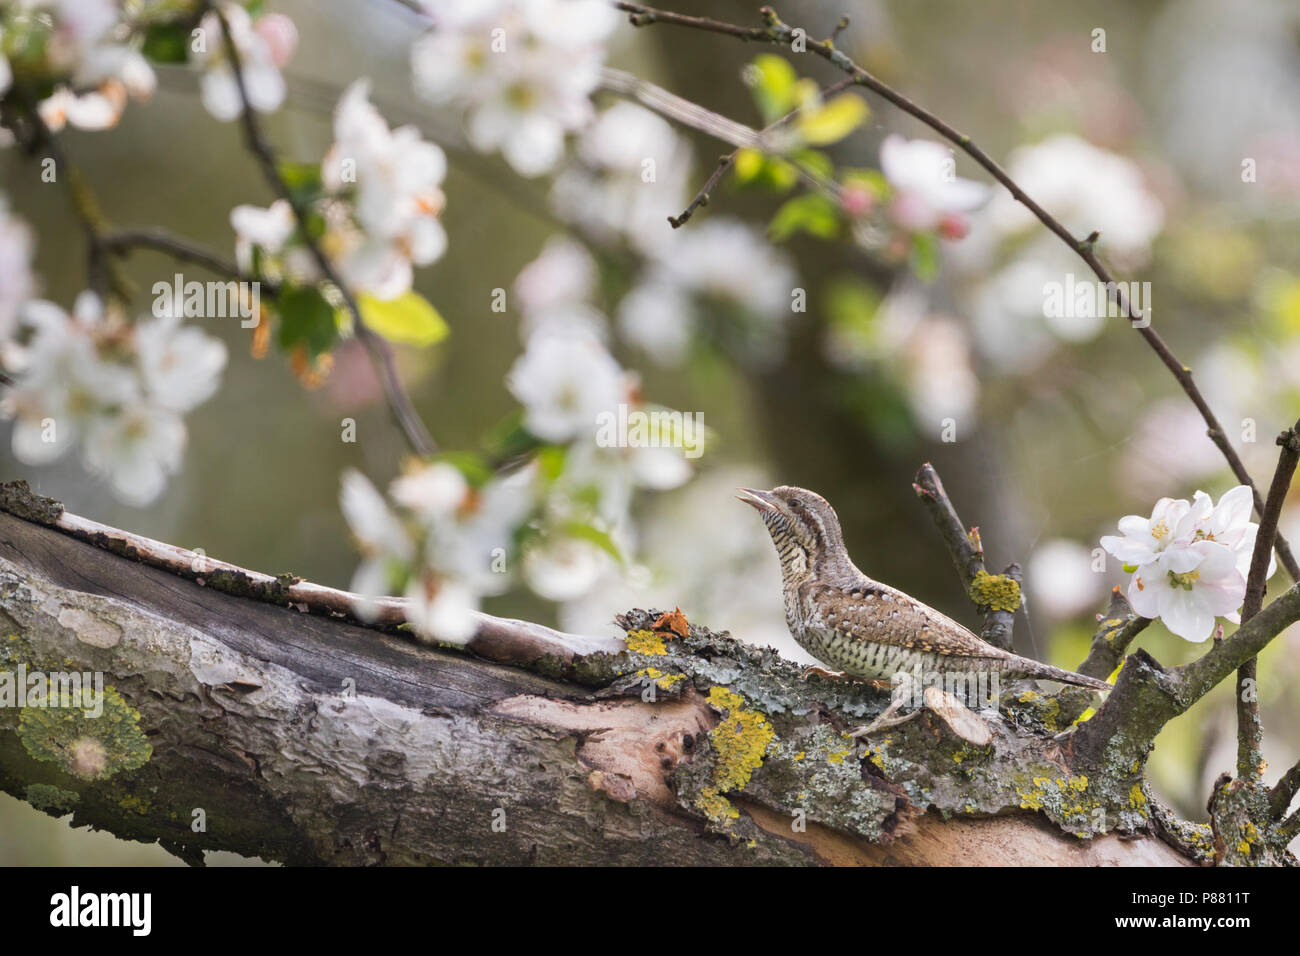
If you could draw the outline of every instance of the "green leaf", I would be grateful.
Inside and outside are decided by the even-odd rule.
[[[933,234],[925,233],[918,233],[913,236],[911,252],[911,265],[918,278],[925,282],[931,282],[937,277],[939,270],[939,242]]]
[[[753,149],[745,148],[738,150],[733,166],[733,176],[736,182],[743,184],[752,180],[760,174],[765,163],[765,159],[762,153]]]
[[[859,127],[871,113],[867,105],[861,97],[853,95],[840,95],[824,105],[805,110],[798,116],[797,127],[804,142],[813,145],[828,145],[839,141]]]
[[[854,277],[838,277],[830,283],[826,294],[827,314],[834,324],[844,329],[866,330],[873,324],[881,301],[880,293],[871,285]]]
[[[829,200],[819,194],[810,193],[791,198],[777,210],[768,228],[769,238],[774,241],[783,241],[796,233],[803,231],[820,238],[831,239],[838,235],[840,223],[836,209]]]
[[[296,198],[305,201],[315,197],[320,191],[322,187],[321,173],[319,164],[301,163],[283,161],[276,164],[277,171],[287,187]]]
[[[410,291],[390,300],[381,300],[365,294],[357,296],[357,304],[365,324],[372,330],[392,342],[423,347],[434,345],[449,335],[449,329],[445,321],[433,305],[419,293]]]
[[[183,63],[187,61],[189,49],[189,32],[179,23],[154,23],[146,28],[141,51],[146,58],[156,63]]]
[[[473,488],[480,488],[487,484],[493,476],[493,472],[491,468],[479,454],[469,451],[456,450],[441,453],[433,457],[433,461],[449,464],[458,469]]]
[[[564,446],[548,445],[539,449],[536,457],[539,472],[544,481],[549,484],[557,480],[563,472],[568,450]]]
[[[534,451],[542,444],[524,426],[525,411],[521,408],[517,408],[508,414],[504,419],[491,429],[484,439],[484,444],[491,457],[500,460],[510,459]]]
[[[568,536],[585,540],[599,547],[606,552],[617,562],[623,563],[623,558],[620,551],[609,534],[591,525],[579,522],[570,522],[563,525],[563,530]]]
[[[793,66],[785,59],[774,54],[761,54],[753,61],[755,81],[753,88],[753,93],[760,111],[769,124],[789,112],[796,104],[798,76]]]
[[[288,351],[300,346],[305,347],[312,357],[330,350],[338,339],[338,326],[334,309],[316,286],[289,286],[282,290],[278,302],[280,317],[278,340],[282,349]]]
[[[778,157],[768,156],[756,150],[750,149],[743,149],[738,152],[735,162],[733,178],[736,185],[764,187],[777,192],[787,192],[798,181],[798,170],[790,162]]]
[[[830,157],[821,151],[810,149],[800,149],[790,154],[792,158],[813,172],[827,179],[832,178],[834,173],[834,165]]]

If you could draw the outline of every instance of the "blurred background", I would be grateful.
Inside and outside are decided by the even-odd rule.
[[[808,226],[775,243],[763,238],[790,195],[763,175],[729,177],[681,230],[668,228],[731,146],[663,122],[607,91],[594,94],[596,113],[552,170],[531,178],[468,146],[461,116],[413,94],[410,48],[429,21],[396,0],[274,0],[299,30],[285,105],[263,122],[283,158],[317,163],[330,145],[333,103],[355,77],[371,77],[371,99],[392,126],[412,122],[448,153],[445,257],[416,273],[415,287],[439,309],[451,333],[434,348],[397,350],[416,405],[443,449],[480,449],[520,405],[503,382],[524,348],[527,295],[515,278],[547,249],[595,266],[588,302],[601,316],[609,348],[651,401],[701,415],[714,440],[679,487],[638,491],[621,538],[635,556],[568,601],[548,601],[521,584],[486,602],[491,612],[608,634],[614,614],[633,606],[680,606],[692,620],[803,658],[784,629],[777,562],[761,523],[730,495],[736,485],[798,484],[822,493],[836,506],[857,565],[973,627],[977,619],[910,484],[920,463],[933,461],[964,521],[980,526],[991,570],[1016,560],[1025,567],[1027,612],[1016,619],[1017,650],[1067,668],[1080,664],[1110,588],[1126,579],[1115,562],[1093,569],[1099,537],[1164,496],[1218,495],[1235,484],[1174,381],[1123,320],[1055,321],[1043,317],[1042,283],[1084,267],[998,191],[968,217],[965,238],[902,246],[887,222],[869,216],[826,239]],[[823,37],[844,13],[852,19],[836,43],[866,67],[972,137],[1079,236],[1101,229],[1100,251],[1121,278],[1150,282],[1152,322],[1195,375],[1258,483],[1266,486],[1275,460],[1274,435],[1300,417],[1300,7],[1285,0],[1096,2],[838,0],[781,4],[782,18]],[[384,488],[406,454],[361,348],[345,341],[320,387],[304,388],[280,354],[253,359],[249,331],[216,319],[203,326],[230,350],[220,392],[190,414],[184,468],[147,509],[123,505],[72,456],[40,469],[16,461],[0,424],[0,477],[25,479],[78,514],[253,568],[347,588],[359,558],[339,508],[340,473],[350,465]],[[232,255],[231,207],[272,200],[233,123],[219,123],[197,106],[197,82],[186,66],[160,67],[153,100],[128,107],[116,128],[62,138],[115,226],[161,225]],[[755,128],[767,122],[754,92],[756,46],[666,26],[635,30],[619,18],[605,62]],[[1209,785],[1235,758],[1231,690],[1225,685],[1161,734],[1150,766],[1155,791],[1186,819],[1204,820]],[[30,159],[0,150],[0,179],[13,211],[33,227],[42,296],[68,307],[85,284],[85,242],[62,189],[39,185]],[[165,851],[82,831],[0,794],[0,863],[172,863]],[[1261,658],[1261,692],[1269,782],[1300,757],[1300,639],[1292,629]],[[883,138],[932,139],[925,128],[872,97],[867,121],[825,150],[839,169],[879,170]],[[147,313],[150,285],[179,271],[164,255],[142,251],[123,263]],[[1137,641],[1164,664],[1181,664],[1203,651],[1154,624]],[[756,4],[697,0],[685,12],[756,23]],[[540,264],[535,285],[560,284],[566,261],[559,254]],[[840,77],[811,57],[795,67],[824,86]],[[1300,541],[1300,493],[1294,493],[1282,530]],[[638,179],[640,156],[660,156],[654,183]],[[975,164],[958,155],[957,176],[989,182]],[[342,418],[357,419],[358,442],[339,441]],[[491,310],[494,289],[513,290],[505,313]],[[806,290],[807,311],[791,311],[791,289]],[[628,156],[638,198],[627,200]]]

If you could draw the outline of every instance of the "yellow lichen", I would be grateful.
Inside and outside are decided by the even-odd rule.
[[[712,782],[701,789],[695,806],[715,823],[725,824],[727,820],[738,817],[738,812],[722,794],[742,790],[750,780],[754,771],[760,766],[775,735],[770,723],[762,713],[747,708],[742,697],[724,687],[716,686],[710,688],[708,700],[711,706],[725,713],[725,718],[708,733],[714,756]]]
[[[845,758],[851,754],[851,750],[842,750],[828,753],[827,759],[830,764],[835,765],[842,765]]]
[[[1130,807],[1137,808],[1143,807],[1146,803],[1147,799],[1142,791],[1140,784],[1134,784],[1130,790],[1129,801]]]
[[[635,676],[653,681],[659,689],[670,690],[678,683],[686,679],[686,674],[667,674],[654,667],[647,667],[637,671]]]
[[[1019,609],[1021,602],[1020,586],[1015,580],[1005,575],[991,575],[987,571],[979,570],[970,583],[969,596],[976,605],[992,609],[1013,612]]]
[[[649,655],[667,655],[667,650],[661,636],[649,630],[643,629],[638,631],[628,632],[625,639],[627,650],[634,653]]]

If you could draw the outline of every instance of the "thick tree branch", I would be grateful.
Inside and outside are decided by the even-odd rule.
[[[854,748],[846,729],[879,713],[888,698],[862,685],[802,680],[798,666],[704,628],[655,632],[657,614],[633,611],[618,618],[628,637],[598,639],[619,653],[592,653],[524,631],[514,622],[491,622],[464,651],[422,646],[400,633],[359,627],[346,617],[349,595],[284,576],[274,579],[82,519],[14,484],[0,487],[0,597],[0,670],[102,672],[115,690],[106,703],[132,740],[105,737],[102,756],[88,763],[75,756],[87,749],[14,708],[0,708],[0,787],[53,813],[133,839],[156,840],[187,860],[213,848],[299,863],[856,863],[934,864],[975,857],[989,863],[1168,864],[1204,858],[1206,835],[1175,841],[1102,776],[1087,772],[1089,800],[1110,808],[1102,817],[1015,783],[1038,776],[1036,787],[1068,786],[1054,743],[1032,710],[1001,721],[989,746],[973,749],[932,712]],[[105,725],[69,717],[70,733],[95,734]]]

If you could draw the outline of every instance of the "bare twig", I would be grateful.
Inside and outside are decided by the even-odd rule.
[[[913,488],[933,520],[952,559],[960,580],[969,593],[972,584],[981,572],[986,572],[982,543],[978,527],[973,527],[968,531],[956,512],[936,471],[931,464],[926,463],[919,470],[914,480]],[[972,594],[972,599],[986,616],[981,635],[988,642],[1007,650],[1012,648],[1012,633],[1015,610],[1011,610],[980,606]],[[1004,575],[1014,581],[1018,591],[1021,581],[1021,571],[1018,565],[1012,564],[1004,571]]]
[[[712,190],[731,167],[734,161],[735,153],[721,156],[717,166],[704,185],[697,193],[681,214],[675,217],[669,215],[668,220],[673,229],[677,229],[688,222],[698,208],[705,206],[709,203]]]
[[[739,152],[739,147],[732,152],[719,158],[719,164],[704,185],[697,193],[681,215],[674,217],[670,216],[668,220],[675,230],[690,220],[697,208],[708,205],[713,190],[721,179],[733,166]],[[820,98],[823,102],[853,85],[853,80],[849,78],[838,82],[821,92]],[[801,111],[798,107],[765,128],[762,133],[767,134],[784,126],[798,116]]]
[[[378,370],[391,410],[417,455],[426,456],[436,453],[437,447],[413,405],[397,371],[391,346],[365,324],[357,302],[318,242],[312,238],[308,226],[309,211],[288,187],[277,169],[274,152],[265,138],[248,98],[240,57],[224,14],[215,3],[208,0],[207,7],[217,18],[222,28],[226,52],[239,94],[242,107],[241,120],[247,146],[259,163],[265,179],[279,197],[285,200],[291,208],[303,239],[322,274],[338,290],[352,319],[357,335],[366,346]]]
[[[812,187],[828,195],[838,198],[842,191],[840,185],[795,157],[786,155],[774,143],[770,134],[799,111],[793,113],[763,130],[756,130],[723,116],[626,72],[605,67],[601,71],[601,88],[633,99],[649,109],[671,120],[711,136],[739,149],[750,148],[780,156],[792,165],[801,178]]]
[[[1261,610],[1266,589],[1266,579],[1281,511],[1300,457],[1300,421],[1295,427],[1282,433],[1277,440],[1281,450],[1256,537],[1241,614],[1243,625]],[[1263,732],[1259,714],[1257,679],[1257,660],[1253,658],[1241,666],[1237,674],[1236,701],[1238,732],[1237,778],[1254,782],[1260,777],[1263,760],[1261,749]]]
[[[1269,793],[1270,808],[1275,818],[1279,819],[1285,814],[1297,792],[1300,792],[1300,762],[1296,762],[1282,777]]]
[[[120,256],[126,255],[138,248],[150,249],[168,255],[174,259],[199,265],[218,275],[245,283],[258,282],[263,291],[272,296],[279,293],[278,284],[243,273],[238,266],[204,245],[157,227],[144,227],[135,229],[119,229],[100,235],[100,244],[105,251]]]
[[[1224,429],[1193,380],[1191,370],[1181,362],[1141,313],[1133,309],[1124,292],[1093,250],[1099,235],[1095,232],[1080,241],[1065,226],[1028,196],[1000,165],[962,133],[863,69],[829,40],[815,42],[803,30],[807,52],[816,55],[848,74],[856,83],[872,91],[915,118],[966,153],[1001,184],[1045,226],[1084,260],[1100,280],[1115,290],[1116,304],[1174,377],[1204,419],[1210,440],[1218,447],[1238,481],[1252,489],[1256,512],[1263,515],[1264,501]],[[615,0],[614,6],[629,14],[630,23],[639,27],[662,23],[731,36],[742,40],[792,46],[796,29],[782,22],[771,7],[760,8],[764,26],[749,28],[716,20],[673,13],[638,4]],[[1277,555],[1293,581],[1300,581],[1300,567],[1282,534],[1275,537]]]
[[[1079,673],[1099,679],[1105,680],[1123,660],[1128,647],[1134,638],[1151,623],[1151,619],[1137,615],[1118,586],[1112,590],[1109,604],[1097,630],[1094,634],[1088,656],[1078,669]]]

